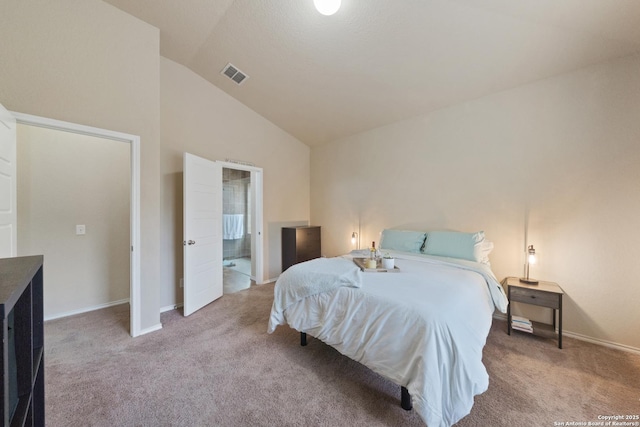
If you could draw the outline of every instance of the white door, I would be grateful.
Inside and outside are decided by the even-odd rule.
[[[184,220],[184,315],[188,316],[223,295],[223,276],[222,229],[222,166],[215,162],[184,152],[183,198]]]
[[[17,206],[16,163],[16,121],[14,116],[0,104],[0,258],[17,256],[17,215],[16,210]]]

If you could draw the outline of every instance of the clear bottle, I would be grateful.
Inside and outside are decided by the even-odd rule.
[[[372,241],[372,244],[370,250],[370,259],[376,259],[376,254],[375,241]]]

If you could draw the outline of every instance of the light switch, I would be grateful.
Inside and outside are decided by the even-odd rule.
[[[86,230],[85,225],[76,225],[76,235],[84,235],[86,234]]]

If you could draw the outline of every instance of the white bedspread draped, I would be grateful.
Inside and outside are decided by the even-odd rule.
[[[284,311],[293,304],[307,297],[332,290],[343,286],[360,288],[362,280],[362,272],[350,259],[342,258],[319,258],[294,265],[282,273],[277,282],[278,291],[274,295],[274,300],[269,321],[268,332],[272,333],[278,325],[285,325]]]
[[[490,270],[477,263],[461,263],[451,259],[396,253],[396,265],[400,268],[400,273],[363,273],[362,288],[339,287],[302,298],[285,309],[283,321],[298,331],[306,332],[332,346],[345,355],[363,364],[397,384],[405,386],[411,394],[414,407],[429,427],[450,426],[469,413],[475,396],[487,390],[488,375],[482,361],[482,351],[488,335],[495,306],[502,311],[506,308],[506,297]],[[279,286],[276,282],[274,298],[278,298]]]

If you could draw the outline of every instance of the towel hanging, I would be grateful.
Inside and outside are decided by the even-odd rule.
[[[244,237],[244,214],[223,214],[223,240],[233,240],[240,239]]]

